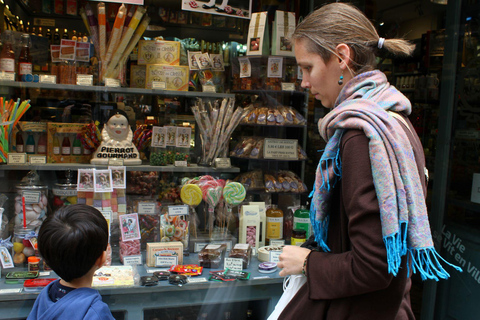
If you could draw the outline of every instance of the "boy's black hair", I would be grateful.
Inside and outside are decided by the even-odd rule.
[[[108,242],[108,225],[106,220],[102,214],[95,208],[87,205],[79,204],[75,204],[62,207],[44,221],[40,229],[38,237],[38,248],[42,257],[52,270],[65,281],[70,282],[85,275],[93,266],[97,260],[107,248]]]

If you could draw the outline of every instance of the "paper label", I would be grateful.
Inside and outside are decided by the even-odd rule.
[[[285,244],[285,240],[280,240],[276,239],[278,240],[270,240],[270,246],[284,246]]]
[[[225,270],[226,268],[234,270],[243,270],[243,259],[235,258],[230,258],[226,257],[224,262],[224,266]]]
[[[56,84],[57,83],[56,76],[57,75],[40,75],[39,82],[42,83]]]
[[[0,294],[5,294],[20,293],[22,290],[22,288],[17,288],[15,289],[0,289]]]
[[[30,164],[46,164],[46,156],[30,156],[29,159]]]
[[[279,261],[279,257],[282,252],[283,251],[270,251],[269,254],[269,261],[272,262],[278,263]]]
[[[152,134],[151,145],[153,147],[165,148],[166,146],[166,128],[164,127],[160,127],[154,126],[152,130]]]
[[[41,196],[41,192],[29,191],[24,191],[23,190],[22,195],[25,199],[25,203],[28,204],[38,204],[40,201]]]
[[[264,159],[281,159],[298,160],[298,150],[297,148],[298,144],[298,140],[294,139],[278,139],[264,138]]]
[[[188,162],[186,161],[175,161],[174,164],[175,167],[188,167]]]
[[[200,252],[207,244],[208,243],[197,242],[196,244],[195,242],[194,251],[195,253]]]
[[[243,58],[238,58],[240,70],[240,78],[246,78],[251,77],[251,64],[249,58],[245,57],[241,57]]]
[[[167,135],[166,146],[176,146],[176,137],[177,127],[173,126],[168,126],[166,127],[165,127],[167,131]]]
[[[169,216],[173,216],[188,215],[189,213],[189,206],[187,205],[176,205],[174,206],[168,206],[168,212]]]
[[[93,86],[93,75],[85,74],[77,74],[76,84],[78,85],[87,86]]]
[[[203,85],[202,88],[203,92],[207,92],[216,93],[216,90],[214,85]]]
[[[119,79],[105,78],[105,86],[108,87],[120,87],[120,81]]]
[[[283,82],[281,83],[282,91],[295,91],[295,83],[289,83]]]
[[[123,166],[124,164],[124,159],[111,158],[110,160],[109,158],[108,165],[111,166]]]
[[[155,256],[155,266],[158,267],[162,267],[176,265],[178,264],[178,256]]]
[[[191,127],[177,127],[176,134],[176,147],[181,148],[190,148],[191,132]]]
[[[25,164],[27,158],[25,153],[9,153],[8,156],[8,164]]]
[[[166,90],[166,82],[162,81],[152,81],[152,89],[162,90]]]
[[[15,73],[13,72],[2,72],[4,71],[0,72],[0,80],[5,81],[15,81]]]
[[[138,213],[141,214],[155,214],[155,212],[156,204],[152,202],[140,202],[138,205]]]
[[[248,250],[249,244],[237,243],[234,247],[234,249],[244,250]]]
[[[141,265],[142,263],[142,255],[135,255],[131,256],[124,256],[123,259],[123,264],[126,266]]]
[[[218,168],[230,168],[231,166],[231,162],[230,158],[216,158],[215,161],[215,167]]]
[[[0,64],[1,70],[6,71],[6,73],[14,73],[15,71],[15,59],[7,58],[2,58],[4,59],[0,59]]]
[[[45,277],[50,276],[51,272],[49,271],[41,271],[43,272],[39,272],[39,277]]]
[[[6,269],[9,268],[13,268],[14,266],[13,260],[11,255],[9,251],[6,247],[0,247],[0,259],[2,267],[2,268]]]
[[[216,250],[220,248],[221,246],[222,245],[218,245],[210,244],[206,246],[205,249],[210,250]]]
[[[190,283],[198,283],[207,282],[207,279],[204,277],[189,277],[188,279],[187,277],[187,282]]]
[[[76,56],[76,47],[77,41],[73,40],[63,39],[61,39],[60,50],[60,59],[67,60],[75,60]]]
[[[269,57],[268,60],[268,64],[267,77],[272,78],[282,78],[283,70],[283,58],[281,57]]]

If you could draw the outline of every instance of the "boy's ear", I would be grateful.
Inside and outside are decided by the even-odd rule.
[[[97,269],[102,267],[106,261],[107,255],[107,251],[103,251],[102,255],[96,260],[95,264],[97,267]]]

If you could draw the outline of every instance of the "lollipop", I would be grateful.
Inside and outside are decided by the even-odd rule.
[[[208,204],[209,205],[208,209],[209,215],[209,226],[210,236],[212,235],[214,218],[215,207],[219,202],[222,196],[222,187],[220,186],[214,186],[216,187],[211,187],[206,190],[206,195],[205,200]]]
[[[244,200],[246,196],[246,192],[245,188],[242,183],[236,182],[230,182],[225,185],[223,192],[223,197],[226,203],[227,210],[227,214],[225,218],[227,220],[225,232],[228,230],[228,224],[231,219],[232,215],[232,207],[240,204]]]
[[[192,184],[185,184],[181,189],[180,196],[183,203],[187,204],[192,209],[193,213],[191,217],[191,223],[193,231],[195,238],[197,237],[196,233],[197,227],[197,215],[195,210],[195,206],[199,205],[202,200],[202,191],[198,185]]]

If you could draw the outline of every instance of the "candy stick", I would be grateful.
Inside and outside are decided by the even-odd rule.
[[[101,2],[98,5],[98,21],[99,29],[98,27],[99,38],[100,60],[103,62],[105,58],[106,48],[106,20],[105,3]]]
[[[127,30],[129,26],[131,20],[134,15],[134,14],[137,9],[138,8],[134,5],[130,5],[130,10],[129,8],[128,13],[125,20],[124,25],[123,31],[122,34],[122,38],[123,36]],[[142,6],[141,8],[143,8]]]
[[[86,27],[88,33],[91,34],[90,27],[86,13],[84,8],[82,6],[79,11],[79,13]]]
[[[122,4],[118,11],[111,34],[108,45],[108,48],[106,53],[105,58],[102,64],[102,75],[104,75],[108,65],[109,64],[115,50],[117,49],[120,42],[124,24],[126,13],[126,8],[124,4]]]
[[[114,69],[116,67],[129,43],[142,18],[146,11],[145,7],[139,7],[135,12],[129,24],[127,30],[123,34],[115,52],[111,59],[108,63],[106,74],[107,78],[111,76]],[[130,53],[131,51],[127,52]]]
[[[85,10],[89,25],[90,25],[90,33],[94,46],[95,50],[99,55],[100,53],[98,35],[98,23],[89,4],[87,3],[85,7]]]
[[[22,194],[22,200],[23,216],[23,228],[26,229],[26,209],[25,202],[25,198]]]
[[[121,68],[126,62],[130,54],[131,53],[145,31],[151,19],[146,14],[136,29],[134,34],[123,53],[122,57],[121,57],[119,62],[115,68],[112,77],[114,78],[118,77],[119,71],[120,73]]]

